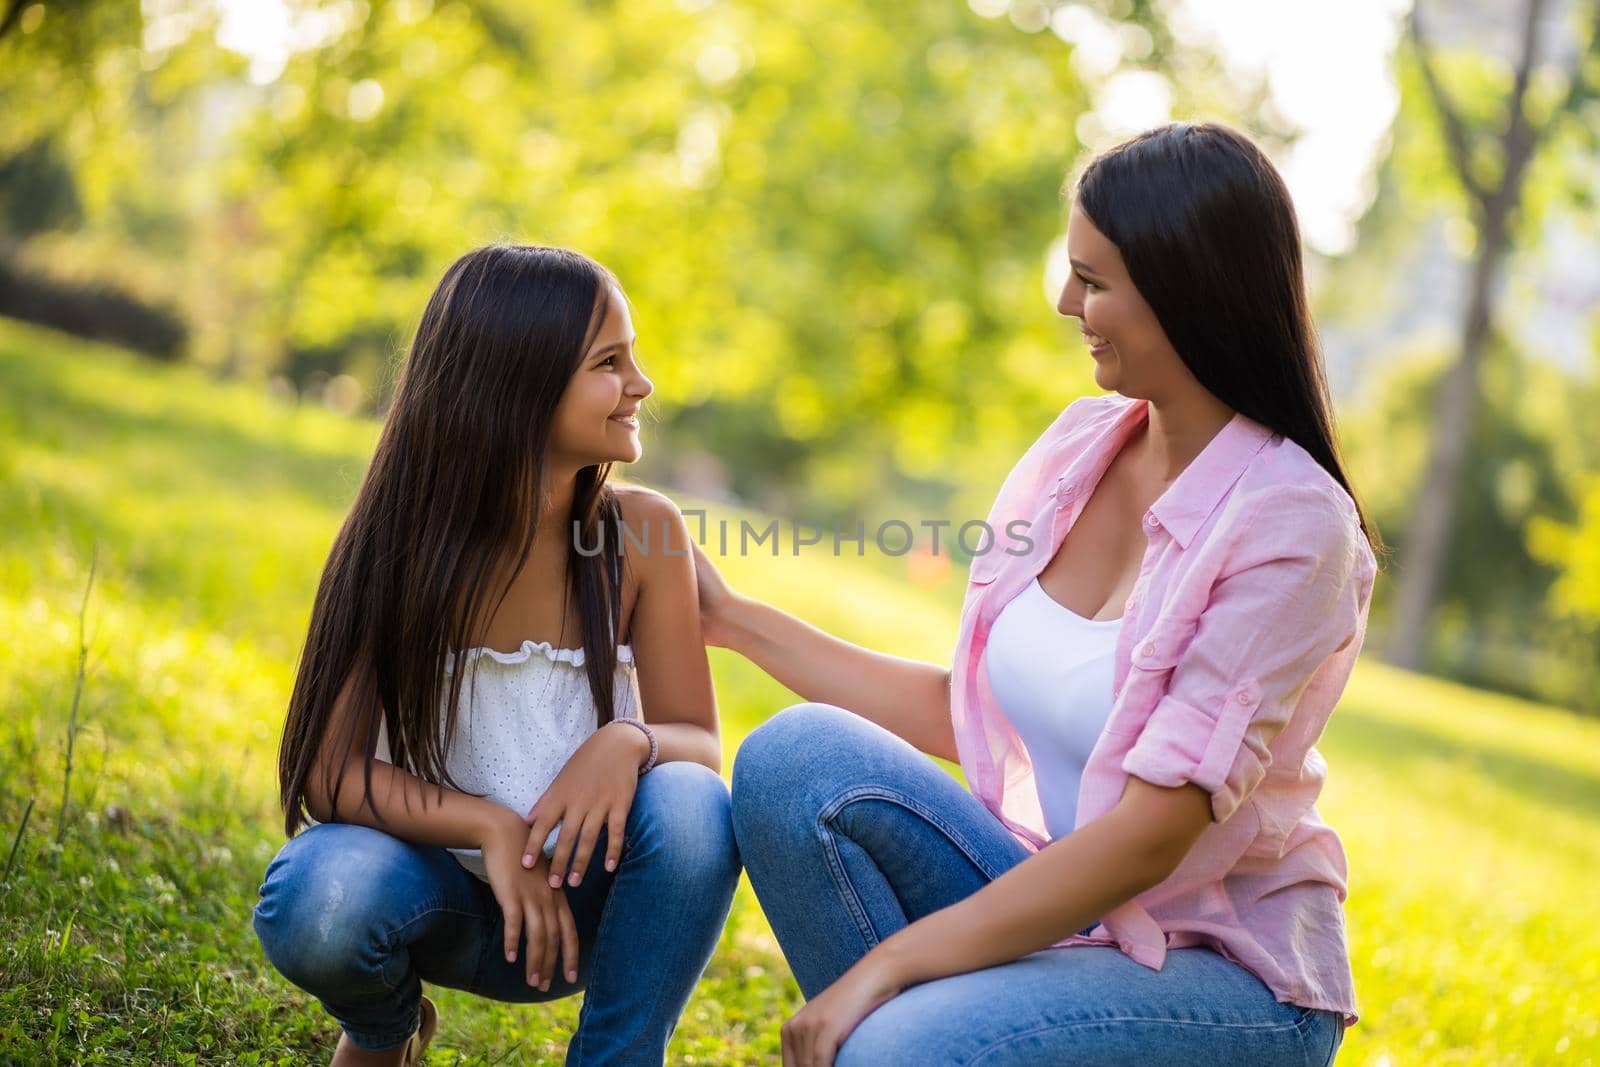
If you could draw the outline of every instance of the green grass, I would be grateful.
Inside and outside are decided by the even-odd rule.
[[[0,325],[0,635],[0,863],[31,799],[35,804],[0,899],[0,1062],[304,1063],[329,1054],[338,1030],[316,1003],[280,979],[262,957],[248,921],[263,867],[282,841],[273,792],[276,739],[318,570],[376,436],[372,425],[270,401],[260,393],[12,325]],[[1321,746],[1332,768],[1320,812],[1343,836],[1352,870],[1347,915],[1363,1021],[1347,1037],[1341,1064],[1594,1063],[1600,1060],[1600,891],[1600,722],[1363,663]],[[897,652],[944,660],[954,643],[959,573],[930,588],[907,582],[894,566],[812,556],[728,560],[732,581],[839,633]],[[798,1005],[798,993],[746,884],[718,952],[677,1033],[673,1062],[773,1063],[779,1021]],[[510,1006],[435,989],[444,1021],[430,1063],[556,1062],[579,1005]],[[729,758],[747,729],[794,698],[734,656],[712,652]],[[99,570],[87,613],[88,657],[65,826],[57,825],[78,651],[77,612],[95,544]]]

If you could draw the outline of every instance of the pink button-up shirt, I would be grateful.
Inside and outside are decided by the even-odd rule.
[[[1170,877],[1108,913],[1089,934],[1065,938],[1059,946],[1114,944],[1138,962],[1159,971],[1167,948],[1207,945],[1257,975],[1282,1002],[1341,1012],[1347,1027],[1357,1019],[1341,906],[1346,894],[1346,861],[1339,838],[1313,807],[1328,768],[1314,746],[1342,692],[1363,640],[1376,565],[1349,495],[1302,447],[1237,413],[1151,507],[1142,521],[1148,544],[1118,635],[1112,712],[1083,770],[1075,827],[1081,827],[1115,807],[1130,774],[1166,788],[1192,782],[1208,791],[1214,818]],[[1148,418],[1148,403],[1112,395],[1074,401],[1022,457],[1003,484],[988,520],[997,537],[990,551],[973,559],[953,664],[952,713],[959,756],[972,792],[1032,850],[1048,843],[1039,795],[1029,754],[992,697],[982,664],[990,629],[1001,608],[1046,567],[1120,448]]]

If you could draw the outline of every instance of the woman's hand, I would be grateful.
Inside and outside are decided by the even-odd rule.
[[[732,648],[727,630],[726,614],[739,598],[695,540],[690,539],[693,557],[703,640],[707,646]]]
[[[622,723],[606,723],[582,744],[522,821],[532,827],[526,834],[521,862],[530,869],[542,863],[544,842],[559,823],[562,828],[548,866],[550,887],[558,889],[564,877],[570,886],[578,886],[588,865],[601,828],[607,829],[606,871],[614,871],[620,858],[627,817],[637,788],[639,770],[649,756],[649,742],[643,732]]]
[[[528,984],[546,991],[559,963],[564,963],[568,982],[576,982],[579,963],[579,948],[576,927],[564,890],[550,887],[546,879],[547,868],[542,854],[531,870],[520,863],[526,837],[526,824],[510,809],[502,809],[505,813],[484,834],[481,845],[483,859],[491,888],[504,917],[504,950],[507,962],[514,962],[525,935],[527,944],[525,959]]]
[[[902,987],[878,958],[869,953],[830,986],[811,1000],[781,1027],[781,1048],[784,1067],[832,1067],[837,1052],[851,1033],[871,1012],[897,995]]]

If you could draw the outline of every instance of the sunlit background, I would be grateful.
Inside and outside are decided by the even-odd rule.
[[[1070,178],[1097,152],[1167,120],[1224,121],[1252,135],[1286,176],[1301,222],[1314,312],[1353,479],[1389,545],[1361,666],[1320,747],[1332,768],[1321,809],[1350,852],[1349,934],[1363,1016],[1340,1054],[1342,1064],[1592,1063],[1599,1057],[1600,721],[1600,64],[1593,3],[1552,0],[969,0],[861,4],[855,0],[549,0],[0,0],[0,649],[0,1062],[302,1063],[331,1050],[331,1023],[262,961],[247,920],[262,866],[281,842],[273,782],[277,737],[318,572],[364,468],[421,306],[445,267],[468,247],[503,239],[575,245],[613,268],[628,291],[655,392],[647,408],[644,460],[625,474],[735,523],[963,520],[983,516],[1011,463],[1070,400],[1096,391],[1076,325],[1055,315]],[[727,559],[735,583],[856,641],[934,660],[949,657],[967,561],[922,541],[903,556],[870,550]],[[674,1048],[686,1063],[767,1063],[798,992],[747,890]],[[447,993],[439,1062],[555,1061],[576,1006],[515,1010]],[[793,697],[733,657],[713,652],[728,761],[745,732]]]

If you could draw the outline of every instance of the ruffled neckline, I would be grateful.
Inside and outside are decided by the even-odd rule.
[[[514,665],[528,662],[538,653],[551,662],[566,663],[576,667],[583,666],[587,657],[583,648],[559,648],[548,642],[536,642],[530,639],[524,641],[518,649],[505,652],[482,646],[470,648],[466,652],[469,659],[487,658],[504,665]],[[617,658],[619,665],[632,665],[634,661],[632,646],[628,644],[618,644],[617,649]],[[454,653],[448,653],[446,659],[446,668],[450,669],[458,659]]]

